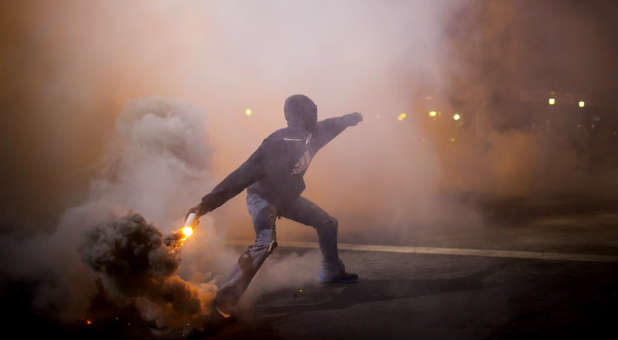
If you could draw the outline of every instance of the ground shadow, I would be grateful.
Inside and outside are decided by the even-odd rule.
[[[457,291],[474,290],[487,288],[487,284],[483,282],[484,278],[502,269],[503,265],[495,265],[481,271],[462,277],[412,280],[406,279],[376,280],[362,280],[356,284],[336,285],[325,285],[313,284],[303,288],[303,295],[295,298],[296,292],[292,293],[290,289],[280,290],[261,296],[255,304],[254,312],[261,315],[269,315],[268,319],[272,320],[283,318],[287,315],[322,310],[343,309],[359,304],[374,302],[420,297]]]

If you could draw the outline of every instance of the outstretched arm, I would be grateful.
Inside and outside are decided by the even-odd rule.
[[[251,155],[249,159],[226,177],[226,178],[213,188],[211,192],[204,196],[199,204],[189,210],[188,214],[193,212],[200,216],[205,214],[217,208],[238,194],[246,188],[263,177],[264,173],[263,168],[263,148],[262,146]]]
[[[314,154],[321,148],[333,139],[346,128],[357,124],[364,119],[361,114],[357,112],[352,113],[337,117],[326,119],[318,122],[314,135],[312,137],[312,153]]]

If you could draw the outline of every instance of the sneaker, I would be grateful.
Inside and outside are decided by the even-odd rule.
[[[322,283],[354,283],[358,282],[359,278],[358,274],[352,273],[348,273],[344,271],[342,271],[337,274],[332,277],[333,278],[325,279],[319,278],[318,280]]]

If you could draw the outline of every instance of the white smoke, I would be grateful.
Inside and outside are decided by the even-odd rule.
[[[193,206],[210,184],[208,171],[210,152],[207,145],[205,113],[194,107],[170,100],[151,98],[130,103],[119,116],[114,134],[106,150],[100,173],[92,183],[87,201],[65,212],[56,230],[50,234],[40,234],[33,238],[3,237],[0,249],[3,258],[14,258],[19,260],[2,262],[0,270],[8,281],[37,283],[33,302],[35,309],[68,322],[86,318],[93,298],[98,292],[99,287],[106,289],[106,295],[113,297],[123,290],[113,289],[109,282],[96,283],[111,279],[104,268],[96,265],[106,261],[115,261],[107,255],[116,253],[109,249],[111,244],[128,244],[127,234],[121,234],[119,230],[132,230],[128,225],[143,227],[161,239],[161,233],[145,220],[136,221],[124,216],[131,211],[139,211],[153,223],[163,227],[163,233],[177,229],[187,208]],[[120,294],[131,299],[144,318],[156,321],[158,326],[167,327],[177,325],[169,322],[174,318],[165,318],[167,300],[157,298],[160,294],[143,297],[125,292]],[[176,275],[177,264],[158,277],[165,279],[168,292],[175,291],[191,292],[205,303],[212,298],[214,286],[202,287],[200,293]],[[208,234],[209,218],[202,221],[202,232]],[[96,273],[83,263],[77,250],[81,244],[82,258]],[[197,313],[193,307],[190,314]],[[161,264],[155,260],[152,265]],[[210,291],[210,295],[202,293]]]

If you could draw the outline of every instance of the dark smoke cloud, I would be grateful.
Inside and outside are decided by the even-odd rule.
[[[83,242],[79,249],[82,259],[93,271],[97,272],[105,292],[119,307],[134,306],[146,321],[153,321],[159,329],[178,329],[188,326],[201,328],[209,315],[216,290],[216,286],[204,284],[198,288],[180,278],[177,273],[180,262],[179,250],[165,245],[161,232],[154,226],[150,224],[140,215],[134,213],[113,221],[99,225],[85,233]]]

